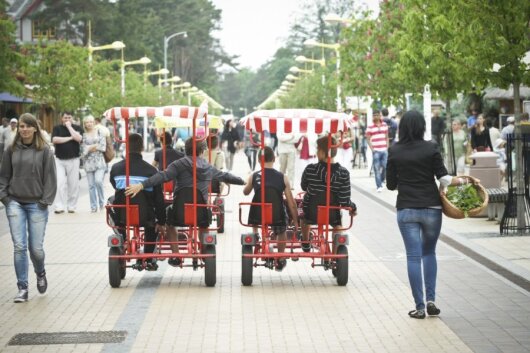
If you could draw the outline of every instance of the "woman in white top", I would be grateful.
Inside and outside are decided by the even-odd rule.
[[[99,203],[99,210],[104,209],[105,200],[103,188],[103,181],[106,169],[106,165],[104,157],[104,153],[106,149],[106,138],[95,125],[95,121],[92,116],[88,116],[84,120],[85,133],[83,134],[82,145],[82,152],[83,166],[86,173],[89,189],[91,212],[97,212]]]

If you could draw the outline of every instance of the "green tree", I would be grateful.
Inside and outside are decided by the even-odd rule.
[[[58,41],[56,42],[40,43],[35,46],[29,47],[31,54],[31,62],[28,66],[28,72],[29,80],[35,87],[33,90],[36,100],[49,105],[57,112],[64,110],[75,110],[84,106],[88,97],[89,89],[87,84],[88,70],[87,58],[88,54],[87,48],[77,47],[65,41]]]
[[[22,84],[17,78],[17,74],[20,72],[24,62],[22,55],[18,52],[15,39],[16,25],[6,14],[6,2],[2,0],[0,3],[0,77],[3,77],[0,81],[0,92],[6,91],[15,94],[23,94],[24,90],[24,86]]]

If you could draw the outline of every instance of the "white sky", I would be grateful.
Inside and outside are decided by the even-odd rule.
[[[291,20],[299,7],[300,0],[211,0],[217,8],[222,10],[221,19],[222,30],[216,34],[225,50],[229,55],[240,55],[239,62],[242,67],[249,67],[256,69],[270,59],[282,44],[282,39],[288,35]]]
[[[296,14],[301,12],[301,7],[304,2],[303,0],[212,0],[213,4],[222,11],[221,18],[221,31],[215,34],[221,40],[221,44],[229,55],[239,55],[239,61],[241,67],[249,67],[256,69],[269,60],[282,45],[289,32],[291,21],[296,18]],[[359,0],[358,3],[366,5],[373,10],[378,10],[378,0]]]

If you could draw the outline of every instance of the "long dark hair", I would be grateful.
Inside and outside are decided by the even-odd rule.
[[[426,123],[423,115],[419,112],[415,110],[407,111],[400,120],[399,125],[399,143],[405,143],[412,142],[418,140],[423,140],[426,129]]]
[[[37,131],[35,131],[32,143],[34,144],[36,150],[40,150],[44,149],[47,145],[47,143],[42,135],[40,126],[35,116],[29,113],[23,113],[19,119],[19,123],[22,122],[27,125],[33,127]],[[23,140],[18,129],[12,144],[12,150],[16,147],[18,141]]]

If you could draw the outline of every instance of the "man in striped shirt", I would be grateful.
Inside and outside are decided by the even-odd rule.
[[[374,172],[377,192],[381,192],[383,189],[383,185],[385,178],[388,153],[389,140],[388,127],[381,119],[381,112],[378,110],[374,110],[373,115],[373,124],[368,127],[366,131],[366,134],[368,145],[372,151],[373,155],[373,165],[372,167]]]
[[[315,215],[316,213],[310,210],[311,199],[321,197],[325,194],[327,187],[327,174],[328,136],[326,135],[317,139],[317,151],[318,163],[309,164],[305,169],[302,175],[301,184],[302,190],[306,191],[303,200],[303,206],[304,218],[302,224],[302,249],[307,253],[311,248],[311,244],[308,242],[309,238],[310,225],[316,223],[316,219],[311,219],[310,214]],[[331,162],[330,189],[332,204],[347,207],[351,207],[351,214],[356,215],[356,205],[350,200],[351,194],[350,176],[349,171],[338,163],[334,163],[333,158],[336,156],[337,148],[331,148]],[[332,227],[340,227],[340,210],[335,210],[338,214],[329,222]],[[336,139],[332,136],[332,146],[337,144]]]

